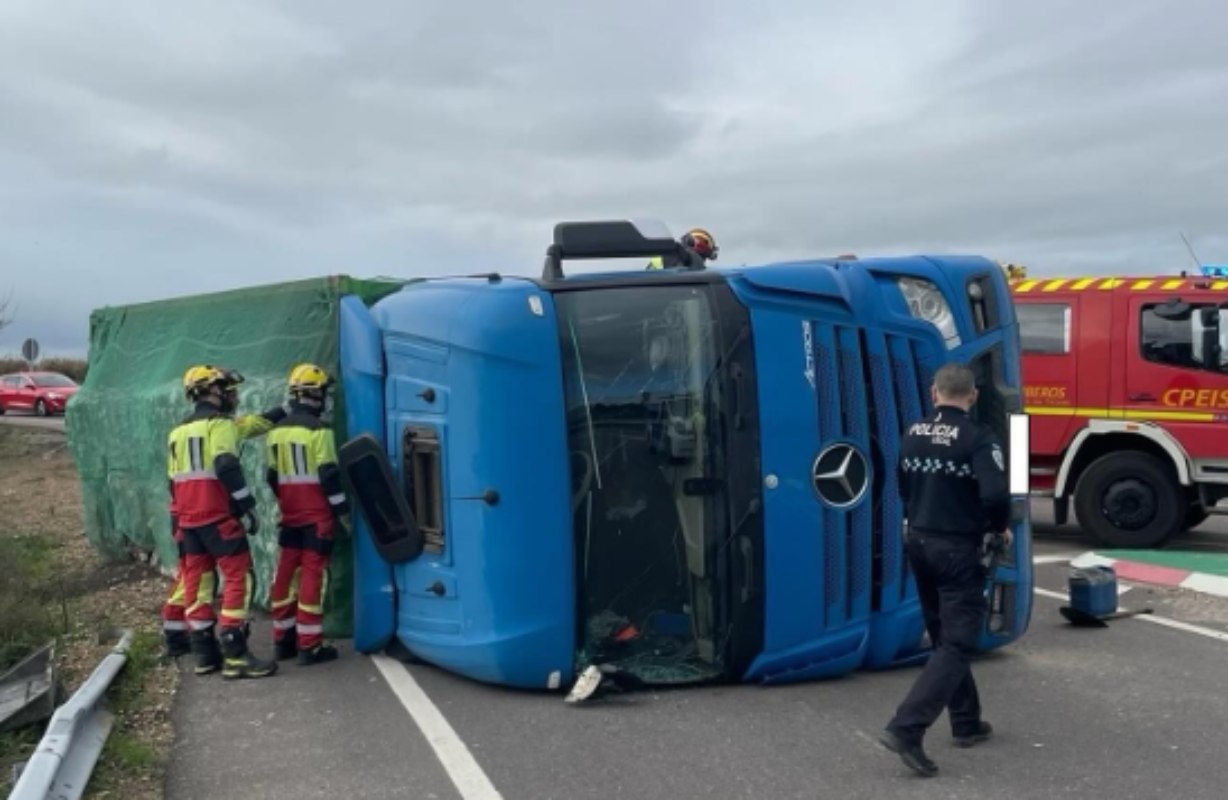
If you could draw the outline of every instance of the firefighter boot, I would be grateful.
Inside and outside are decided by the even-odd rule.
[[[224,657],[222,669],[223,678],[228,680],[242,678],[259,678],[273,675],[277,670],[277,662],[257,659],[247,648],[246,637],[241,628],[226,628],[221,633],[222,649]]]
[[[334,647],[321,644],[309,649],[300,650],[298,654],[298,663],[301,665],[311,665],[333,660],[338,657],[338,651]]]
[[[191,653],[190,639],[186,631],[178,630],[171,630],[169,631],[164,631],[164,645],[165,643],[164,657],[168,659],[174,659]]]
[[[212,629],[201,631],[192,631],[190,639],[190,648],[195,656],[195,674],[200,675],[206,675],[220,669],[222,661],[222,656],[217,639],[214,637]]]
[[[297,634],[295,629],[291,628],[284,633],[282,639],[275,642],[275,658],[279,661],[285,660],[293,658],[298,654],[297,641]]]

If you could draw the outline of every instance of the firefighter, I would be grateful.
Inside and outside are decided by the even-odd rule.
[[[172,506],[177,516],[176,528],[180,531],[184,553],[184,595],[188,603],[185,616],[190,630],[190,647],[196,659],[195,670],[199,676],[221,669],[225,679],[265,677],[276,673],[277,663],[258,659],[247,650],[248,616],[254,581],[248,537],[259,532],[254,498],[244,477],[237,455],[239,432],[233,417],[241,375],[209,365],[189,367],[184,377],[185,394],[195,405],[194,412],[171,432],[168,438],[168,471],[173,493]],[[212,603],[212,572],[219,568],[224,582],[220,614],[215,614]],[[213,629],[220,624],[220,635]]]
[[[684,234],[680,241],[683,246],[700,256],[702,260],[698,266],[702,266],[703,262],[717,260],[719,249],[714,238],[709,232],[701,228],[694,228]]]
[[[177,577],[162,610],[165,656],[170,659],[186,655],[191,651],[186,614],[187,601],[184,590],[185,556],[182,533],[179,529],[174,501],[174,487],[172,482],[170,489],[172,500],[170,507],[171,528],[178,552]],[[244,440],[264,435],[286,415],[284,408],[278,407],[259,414],[239,416],[235,420],[239,439]],[[215,572],[211,571],[202,576],[197,595],[204,602],[213,603],[215,598],[216,580]],[[225,371],[227,378],[225,390],[230,396],[227,403],[232,408],[237,406],[237,386],[243,382],[243,376],[234,370]]]
[[[323,598],[327,587],[328,569],[336,527],[350,511],[341,482],[333,433],[321,420],[332,381],[325,371],[311,363],[295,365],[289,376],[290,413],[267,435],[267,480],[277,497],[281,513],[279,537],[280,552],[271,597],[274,622],[274,650],[279,661],[297,656],[299,665],[311,665],[337,658],[337,649],[323,643]]]
[[[709,232],[701,228],[694,228],[689,231],[679,240],[680,244],[692,254],[694,258],[687,264],[681,264],[678,259],[671,258],[668,264],[664,257],[658,256],[651,259],[646,269],[651,270],[663,269],[667,266],[674,266],[685,265],[694,268],[702,268],[707,260],[717,260],[719,249],[714,238]]]
[[[906,429],[897,467],[908,527],[906,550],[916,581],[924,618],[934,651],[906,698],[880,736],[880,742],[922,776],[932,776],[938,769],[925,753],[922,741],[928,729],[947,708],[956,745],[966,748],[989,739],[993,728],[982,719],[978,691],[969,665],[984,623],[987,570],[982,549],[987,533],[1000,535],[1001,544],[1010,547],[1010,500],[1002,447],[994,433],[968,416],[978,397],[973,371],[964,365],[948,364],[937,371],[931,391],[935,407],[933,414]]]

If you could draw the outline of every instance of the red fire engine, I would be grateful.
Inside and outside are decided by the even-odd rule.
[[[1030,467],[1033,494],[1052,497],[1058,524],[1065,522],[1071,497],[1079,524],[1107,545],[1119,547],[1153,547],[1215,513],[1228,514],[1215,505],[1228,495],[1228,280],[1201,276],[1038,278],[1019,277],[1018,269],[1010,269],[1022,340],[1025,405],[1031,428]]]

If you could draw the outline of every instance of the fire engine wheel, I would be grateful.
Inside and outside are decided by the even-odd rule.
[[[1197,527],[1206,521],[1209,517],[1208,512],[1203,508],[1199,506],[1191,506],[1186,513],[1183,525],[1184,529],[1188,530]]]
[[[1075,499],[1075,511],[1080,523],[1106,545],[1125,548],[1155,547],[1182,530],[1189,506],[1179,484],[1161,462],[1152,456],[1136,452],[1107,454],[1093,462],[1082,475]]]

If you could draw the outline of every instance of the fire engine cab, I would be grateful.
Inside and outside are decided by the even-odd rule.
[[[1210,514],[1228,514],[1216,504],[1228,496],[1228,279],[1221,275],[1137,277],[1027,278],[1014,271],[1010,280],[1020,325],[1025,406],[1031,421],[1030,467],[1033,495],[1053,497],[1057,524],[1066,522],[1071,497],[1079,524],[1106,544],[1117,547],[1155,547],[1178,532],[1199,525]]]

